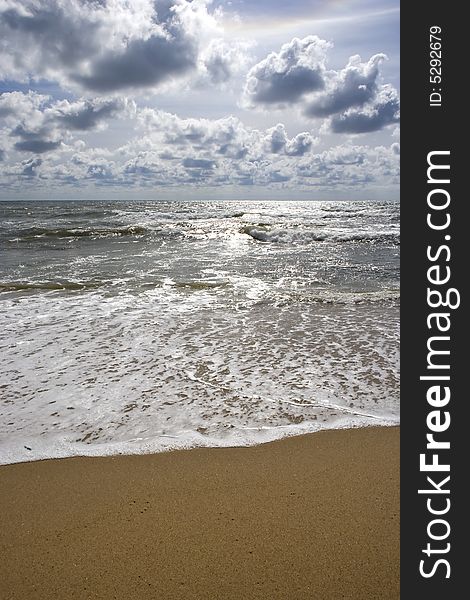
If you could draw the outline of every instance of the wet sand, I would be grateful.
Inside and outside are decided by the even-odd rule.
[[[17,600],[52,599],[184,600],[247,600],[254,599],[379,600],[399,599],[399,427],[329,431],[291,438],[251,448],[200,449],[151,455],[49,460],[0,467],[0,598]]]

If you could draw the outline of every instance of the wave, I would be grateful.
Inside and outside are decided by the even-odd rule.
[[[275,300],[277,305],[300,303],[347,305],[370,304],[386,304],[395,303],[400,300],[400,292],[396,290],[382,290],[384,291],[363,292],[315,291],[310,293],[288,292],[278,294]]]
[[[172,284],[172,288],[173,287],[181,289],[185,289],[195,291],[202,291],[207,290],[224,288],[229,286],[229,283],[225,281],[218,282],[212,281],[189,281],[187,282],[176,282]]]
[[[119,217],[119,211],[112,209],[99,209],[94,210],[92,209],[86,210],[84,207],[80,209],[79,215],[80,219],[90,219],[94,218],[98,219],[114,217]],[[69,220],[77,215],[76,209],[62,210],[58,210],[64,208],[56,206],[57,207],[51,207],[52,210],[47,211],[47,210],[42,213],[47,218],[48,215],[53,215],[54,219],[58,220],[62,219]]]
[[[0,282],[0,292],[43,291],[64,291],[66,290],[77,291],[100,288],[104,286],[107,282],[56,281],[23,282]],[[190,291],[198,291],[215,290],[231,286],[228,281],[191,281],[173,282],[158,281],[156,282],[143,282],[127,289],[128,293],[143,291],[151,289],[161,288],[169,285],[173,288]]]
[[[343,242],[391,242],[397,245],[400,243],[400,234],[392,232],[361,232],[351,233],[329,232],[321,232],[302,230],[269,229],[263,225],[251,226],[241,227],[240,232],[248,235],[257,241],[275,243],[303,243],[328,241]]]
[[[59,282],[48,281],[44,282],[0,282],[0,292],[29,291],[44,291],[67,290],[75,290],[92,289],[100,287],[102,284],[98,282],[77,282],[67,281]]]
[[[58,228],[34,227],[24,230],[15,233],[16,239],[55,238],[93,237],[129,236],[143,235],[149,232],[149,229],[141,225],[128,225],[130,226],[94,228]]]

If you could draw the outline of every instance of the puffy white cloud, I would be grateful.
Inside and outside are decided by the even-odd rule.
[[[318,143],[318,138],[312,137],[310,133],[306,132],[302,132],[297,135],[292,139],[287,142],[285,151],[287,155],[292,156],[302,156],[310,151],[310,150],[314,144]]]
[[[248,106],[270,106],[274,105],[283,106],[297,102],[303,98],[306,94],[324,88],[324,75],[327,49],[331,47],[330,43],[315,36],[309,36],[302,39],[295,38],[290,42],[283,45],[278,53],[272,52],[264,59],[251,68],[247,76],[244,91],[244,103]]]
[[[280,123],[274,127],[267,129],[265,139],[265,147],[267,147],[268,151],[274,154],[284,153],[290,156],[302,156],[308,152],[309,152],[313,145],[317,143],[318,139],[312,137],[312,135],[308,132],[303,132],[291,139],[289,139],[284,125]]]
[[[344,69],[337,71],[327,69],[326,63],[328,50],[332,45],[314,36],[309,36],[301,40],[295,38],[289,43],[282,46],[279,53],[272,53],[252,68],[247,76],[244,92],[244,102],[247,107],[256,108],[283,108],[287,105],[296,105],[308,118],[325,120],[330,130],[334,133],[356,134],[376,131],[399,121],[399,101],[397,92],[390,84],[381,84],[380,65],[387,58],[385,54],[376,54],[366,62],[362,62],[359,55],[352,56]]]
[[[2,148],[7,150],[6,160],[2,162],[2,185],[7,187],[34,181],[36,186],[72,185],[77,187],[90,186],[143,187],[195,187],[248,186],[294,190],[311,189],[341,189],[374,183],[397,185],[400,147],[395,142],[389,147],[376,147],[343,145],[315,153],[318,142],[308,130],[290,137],[283,122],[263,130],[248,127],[235,117],[219,119],[183,119],[173,114],[148,108],[140,109],[123,99],[109,98],[54,101],[43,95],[14,93],[0,95],[0,109],[4,123]],[[87,146],[86,142],[76,136],[92,131],[99,132],[91,138],[95,144],[108,121],[123,116],[134,121],[135,134],[132,139],[114,150]]]
[[[301,156],[307,153],[319,141],[308,132],[303,132],[290,139],[284,125],[280,123],[264,132],[256,129],[245,127],[241,121],[233,116],[217,120],[203,119],[182,119],[172,114],[151,109],[144,109],[138,112],[138,119],[148,137],[146,139],[157,145],[168,145],[181,148],[190,146],[193,152],[202,152],[210,158],[219,157],[235,159],[260,159],[266,154],[284,154],[292,156]]]
[[[37,157],[32,157],[25,160],[19,161],[11,165],[4,165],[1,172],[2,174],[3,184],[10,184],[12,188],[19,182],[23,183],[28,180],[32,180],[38,178],[40,175],[40,169],[44,159]]]
[[[29,178],[37,176],[37,171],[39,167],[40,167],[42,163],[42,159],[38,158],[31,158],[25,161],[22,161],[21,166],[21,176]]]
[[[228,43],[222,38],[216,38],[211,41],[205,50],[202,51],[200,56],[201,64],[200,69],[203,76],[205,75],[213,84],[222,84],[227,82],[235,75],[241,72],[248,64],[249,59],[248,52],[252,44],[243,40],[235,40]]]
[[[205,0],[0,0],[1,78],[51,90],[51,96],[32,91],[0,93],[0,184],[6,190],[34,185],[38,189],[67,185],[92,189],[98,186],[147,187],[215,188],[249,186],[265,189],[307,190],[312,188],[334,190],[368,185],[397,185],[400,145],[380,146],[352,145],[350,135],[396,128],[400,114],[397,90],[382,80],[384,54],[377,54],[364,61],[353,55],[342,69],[330,69],[327,58],[332,44],[313,35],[293,39],[253,64],[254,45],[233,35],[242,35],[242,18],[236,28],[222,27],[231,23],[222,13],[219,2]],[[148,101],[154,106],[193,106],[195,115],[228,115],[222,118],[181,118],[166,111],[141,107]],[[231,114],[244,115],[247,108],[263,110],[262,126],[248,126]],[[325,150],[333,137],[315,138],[317,132],[346,134],[350,142]],[[293,113],[298,112],[304,131],[292,130]],[[228,91],[219,98],[212,94],[214,85]],[[276,110],[290,110],[288,118]],[[397,142],[398,127],[390,140]],[[10,89],[25,88],[14,83]],[[385,140],[383,133],[373,139]]]
[[[18,151],[40,154],[54,150],[61,146],[61,136],[59,130],[53,125],[47,123],[46,112],[50,97],[32,92],[25,94],[20,92],[0,93],[0,117],[5,124],[2,132],[3,144],[6,149],[12,148]]]
[[[399,184],[399,158],[392,147],[378,146],[374,147],[368,146],[356,146],[348,144],[337,146],[313,156],[311,160],[301,160],[296,163],[296,174],[303,180],[305,185],[324,189],[333,188],[351,188],[373,183],[390,186]]]
[[[103,129],[110,119],[133,114],[135,110],[135,104],[124,99],[109,99],[79,100],[72,102],[65,100],[52,102],[50,97],[32,92],[26,94],[21,92],[7,92],[0,95],[0,119],[4,120],[3,138],[5,147],[14,149],[21,152],[28,152],[36,154],[42,154],[59,149],[65,141],[70,140],[72,131],[84,131]]]
[[[280,123],[273,127],[267,130],[266,134],[265,139],[268,149],[268,151],[274,154],[277,154],[285,150],[286,145],[288,141],[287,134],[284,125]]]
[[[187,189],[194,187],[218,187],[222,185],[284,188],[297,191],[312,188],[327,190],[337,189],[341,190],[372,184],[384,186],[397,185],[399,176],[399,160],[393,147],[359,147],[340,147],[299,159],[285,155],[267,155],[257,160],[244,159],[236,160],[221,159],[213,161],[188,154],[184,157],[176,157],[170,160],[164,159],[153,149],[143,150],[124,161],[122,156],[114,155],[111,159],[105,151],[101,156],[99,150],[78,153],[61,162],[53,155],[41,159],[33,158],[17,163],[4,173],[13,184],[19,177],[30,178],[40,175],[43,185],[52,186],[67,183],[82,187],[90,184],[123,187],[183,187]]]
[[[1,118],[8,122],[15,121],[21,116],[26,115],[30,116],[33,111],[43,105],[49,100],[48,96],[42,95],[33,91],[26,93],[15,91],[0,94],[0,118]]]

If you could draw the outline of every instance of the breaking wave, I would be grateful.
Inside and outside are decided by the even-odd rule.
[[[65,281],[61,282],[47,281],[45,282],[0,282],[0,292],[31,291],[44,291],[69,290],[76,291],[88,289],[95,289],[101,286],[102,284],[98,282],[81,282]]]
[[[400,241],[400,237],[398,233],[392,232],[349,232],[345,233],[339,232],[322,232],[307,230],[268,229],[265,225],[252,226],[241,227],[240,232],[250,236],[255,240],[263,242],[278,243],[303,243],[328,241],[341,242],[390,242],[399,246]]]
[[[148,234],[149,229],[141,225],[130,225],[128,226],[101,228],[58,228],[34,227],[23,230],[16,233],[16,238],[23,239],[46,238],[57,238],[94,237],[129,236],[136,236]]]

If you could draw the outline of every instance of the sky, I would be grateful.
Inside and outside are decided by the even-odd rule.
[[[61,0],[0,0],[0,199],[308,199],[398,199],[399,188],[399,0]]]

